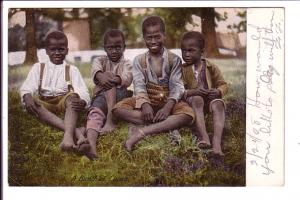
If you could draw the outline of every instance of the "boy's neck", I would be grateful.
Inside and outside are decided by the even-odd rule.
[[[123,54],[118,61],[113,61],[110,59],[109,59],[108,55],[107,57],[109,61],[110,62],[115,64],[120,63],[123,58]]]
[[[201,59],[199,60],[195,63],[194,64],[195,68],[199,68],[201,65]]]
[[[64,64],[65,62],[64,60],[61,64],[57,64],[53,63],[50,59],[49,62],[51,65],[59,66]]]

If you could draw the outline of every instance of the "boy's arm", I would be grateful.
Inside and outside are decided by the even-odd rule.
[[[120,87],[124,87],[126,88],[130,86],[132,82],[133,78],[132,71],[132,65],[131,61],[127,60],[126,59],[122,66],[119,67],[122,67],[122,73],[116,76],[120,78],[120,83],[118,84]]]
[[[181,99],[182,96],[184,92],[184,86],[182,78],[181,63],[181,61],[179,57],[178,56],[174,56],[173,61],[173,65],[171,73],[170,71],[169,86],[169,94],[168,99],[172,99],[176,102]]]
[[[195,89],[189,89],[185,90],[184,94],[183,95],[183,99],[185,99],[192,96],[200,96],[205,97],[208,93],[208,91],[202,88],[197,88]]]
[[[139,56],[136,56],[133,62],[133,66],[132,70],[133,80],[134,92],[136,99],[136,108],[141,108],[144,103],[149,103],[150,105],[150,99],[149,99],[146,87],[146,82],[142,67],[141,66],[139,62]]]
[[[220,91],[222,97],[227,94],[228,90],[228,85],[226,81],[225,81],[223,76],[221,72],[217,66],[216,65],[212,65],[211,73],[212,81],[213,84],[216,89]]]
[[[103,66],[102,65],[102,61],[106,59],[105,56],[99,56],[101,57],[96,57],[93,61],[92,63],[91,74],[92,79],[95,85],[97,85],[99,82],[96,77],[96,74],[99,72],[103,72],[104,70]]]
[[[21,100],[24,104],[24,95],[26,94],[30,94],[31,96],[36,92],[37,92],[39,84],[39,77],[40,69],[40,65],[41,64],[37,63],[35,64],[34,64],[28,74],[26,79],[20,88],[20,92]]]
[[[71,66],[70,71],[72,85],[74,89],[74,93],[77,93],[79,95],[80,99],[84,100],[86,105],[85,106],[85,107],[89,107],[88,106],[90,102],[90,98],[88,90],[86,85],[81,75],[81,74],[77,68],[73,66]]]

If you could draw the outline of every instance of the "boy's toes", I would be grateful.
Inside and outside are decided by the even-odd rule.
[[[79,152],[83,154],[87,154],[89,151],[91,147],[89,143],[82,143],[80,146],[79,144],[78,151]]]
[[[66,151],[70,151],[74,149],[75,147],[76,149],[76,145],[72,144],[69,144],[61,143],[59,146],[61,150]]]

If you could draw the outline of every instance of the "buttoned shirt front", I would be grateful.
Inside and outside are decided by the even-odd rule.
[[[57,96],[66,94],[69,92],[67,83],[65,79],[65,72],[66,62],[64,62],[60,65],[56,65],[50,61],[46,61],[45,64],[41,88],[41,95],[47,97]],[[32,67],[26,79],[20,89],[20,93],[22,101],[24,95],[29,93],[35,95],[38,91],[39,86],[40,82],[40,69],[41,63],[35,63]],[[74,93],[77,93],[82,100],[86,101],[87,107],[90,101],[90,97],[85,83],[78,68],[70,64],[70,80],[72,85],[74,89]]]

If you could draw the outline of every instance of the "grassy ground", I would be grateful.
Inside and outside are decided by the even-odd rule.
[[[20,102],[20,98],[17,92],[18,88],[28,72],[29,67],[14,66],[9,68],[9,90],[8,95],[9,101],[9,135],[9,184],[13,186],[216,186],[245,186],[245,83],[246,67],[244,61],[232,59],[226,60],[211,60],[219,65],[226,79],[230,83],[231,89],[226,98],[227,103],[226,120],[223,141],[223,148],[225,155],[225,164],[221,167],[215,167],[207,159],[206,152],[198,150],[189,130],[185,128],[180,131],[182,135],[182,142],[180,146],[171,146],[169,138],[165,133],[145,140],[139,143],[136,150],[131,153],[125,151],[123,144],[127,136],[127,124],[120,122],[117,129],[114,133],[100,137],[97,146],[99,159],[90,162],[86,157],[73,153],[61,152],[58,146],[62,138],[63,133],[39,122],[23,111]],[[91,90],[91,82],[88,78],[90,73],[90,66],[82,63],[79,68]],[[208,132],[212,134],[212,127],[211,116],[207,116]],[[84,125],[83,116],[77,125]]]

